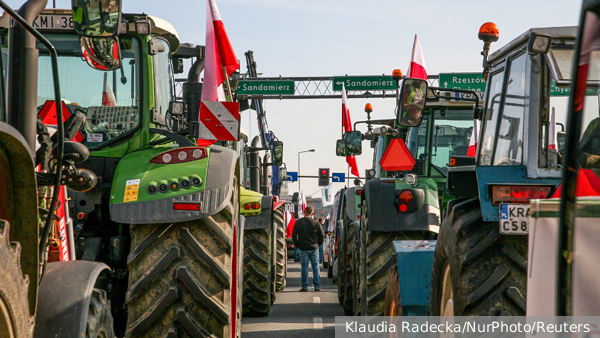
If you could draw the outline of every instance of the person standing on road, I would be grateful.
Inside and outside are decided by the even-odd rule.
[[[324,262],[323,245],[325,244],[321,244],[319,247],[319,262],[322,263]],[[318,222],[321,226],[323,229],[324,234],[326,233],[325,229],[323,227],[323,218],[319,218],[318,221]]]
[[[309,261],[312,266],[313,274],[313,283],[315,291],[320,291],[320,277],[319,254],[319,246],[323,244],[324,238],[324,234],[321,225],[312,217],[315,209],[311,206],[308,206],[305,211],[305,216],[297,221],[294,227],[292,236],[295,246],[299,248],[301,267],[301,273],[302,287],[299,291],[303,292],[308,291],[308,269]]]

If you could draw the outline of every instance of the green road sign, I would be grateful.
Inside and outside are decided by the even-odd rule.
[[[477,92],[481,92],[485,91],[485,82],[482,73],[448,73],[442,74],[442,72],[439,76],[439,87],[451,89],[472,90]]]
[[[240,95],[294,95],[295,86],[295,82],[292,80],[241,80],[238,87],[237,94]]]
[[[342,77],[333,77],[333,91],[342,91],[342,84],[344,84],[346,90],[350,91],[353,90],[396,90],[396,84],[391,76],[346,76]]]

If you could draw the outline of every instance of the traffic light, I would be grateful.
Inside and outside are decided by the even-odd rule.
[[[325,186],[329,185],[330,179],[330,174],[329,176],[330,169],[328,168],[319,168],[318,179],[319,186]]]

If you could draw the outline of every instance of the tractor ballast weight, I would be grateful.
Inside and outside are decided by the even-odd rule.
[[[363,191],[364,196],[363,201],[369,209],[369,220],[367,230],[372,231],[390,232],[403,231],[425,231],[438,232],[440,223],[439,218],[438,196],[437,185],[431,184],[427,181],[421,183],[417,189],[410,185],[390,178],[391,179],[372,179],[365,183]],[[409,210],[405,213],[398,210],[398,194],[403,190],[409,190],[413,193],[414,197]]]

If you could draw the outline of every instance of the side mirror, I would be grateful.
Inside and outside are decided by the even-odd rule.
[[[283,181],[287,179],[287,172],[287,168],[285,167],[281,167],[279,173],[280,181]],[[282,179],[285,178],[286,178],[286,179]]]
[[[338,139],[336,142],[336,156],[347,156],[346,144],[345,140],[341,139]]]
[[[273,144],[273,157],[272,164],[276,166],[281,166],[283,162],[283,142],[279,141],[274,141]]]
[[[98,70],[106,71],[119,69],[121,66],[121,56],[119,40],[118,38],[114,37],[94,38],[82,36],[80,39],[80,43],[83,55],[84,58],[91,67]]]
[[[336,145],[336,156],[343,156],[362,155],[362,135],[360,131],[350,131],[343,134],[343,139],[337,140]]]
[[[121,21],[121,0],[72,0],[72,5],[73,21],[75,30],[78,35],[90,37],[111,37],[117,35],[120,21]]]
[[[406,78],[403,83],[400,95],[400,99],[398,104],[396,113],[397,117],[397,123],[402,126],[411,127],[416,127],[420,125],[422,119],[426,101],[426,96],[428,85],[426,80],[409,78]]]
[[[567,137],[567,133],[562,131],[557,133],[557,148],[560,150],[565,148]]]

